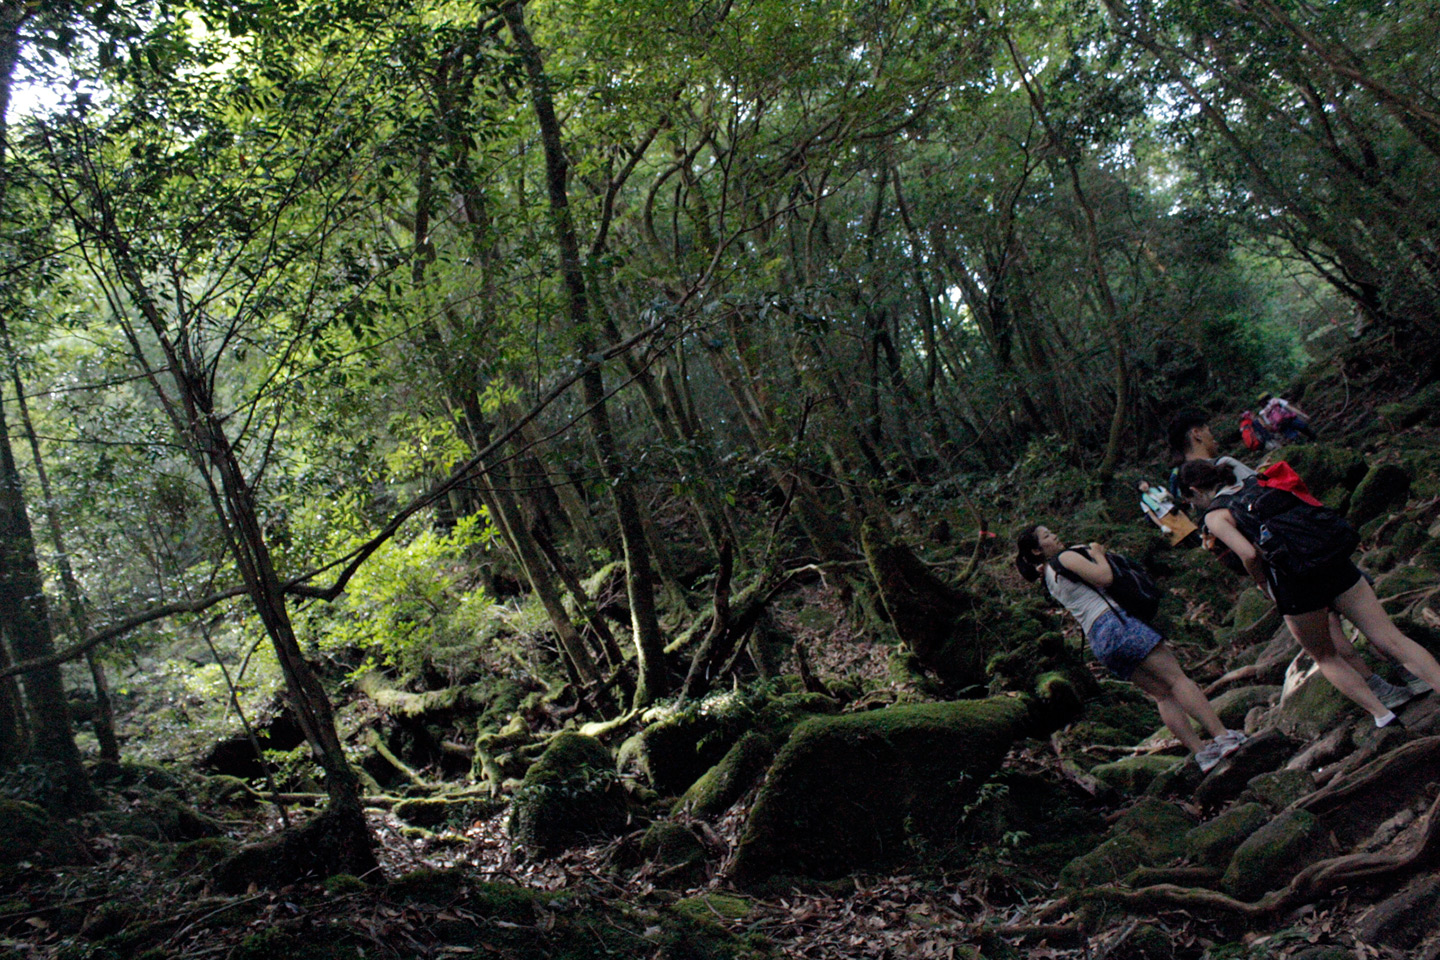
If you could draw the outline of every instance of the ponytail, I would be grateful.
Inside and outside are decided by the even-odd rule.
[[[1037,555],[1040,551],[1037,531],[1041,525],[1035,523],[1020,533],[1017,539],[1017,553],[1015,559],[1015,564],[1022,577],[1031,582],[1038,580],[1040,576],[1040,568],[1042,561],[1037,561]]]

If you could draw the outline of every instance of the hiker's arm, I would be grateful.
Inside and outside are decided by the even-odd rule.
[[[1205,527],[1218,539],[1231,549],[1240,560],[1256,584],[1265,595],[1269,596],[1268,582],[1265,573],[1264,560],[1252,544],[1238,529],[1229,510],[1220,508],[1205,515]]]
[[[1092,585],[1101,588],[1109,587],[1113,580],[1113,574],[1108,562],[1105,558],[1103,547],[1097,544],[1090,544],[1090,551],[1095,556],[1094,560],[1075,550],[1067,550],[1058,555],[1058,561],[1064,568],[1080,577]]]

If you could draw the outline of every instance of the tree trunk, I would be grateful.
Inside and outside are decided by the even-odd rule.
[[[4,406],[0,401],[0,641],[6,645],[13,660],[20,661],[49,656],[55,652],[46,602],[31,528],[23,496],[23,488],[11,447]],[[56,766],[65,781],[67,800],[76,811],[92,808],[96,802],[75,741],[59,666],[31,670],[21,676],[31,733],[24,753],[31,760]]]
[[[663,642],[656,611],[651,563],[637,502],[610,423],[603,374],[598,367],[591,368],[581,381],[592,440],[602,471],[609,483],[620,529],[627,570],[627,585],[639,671],[635,700],[636,707],[646,705],[667,692],[671,682],[663,658]],[[548,196],[560,257],[560,267],[570,319],[580,354],[587,357],[595,353],[588,297],[580,260],[579,246],[569,208],[566,159],[542,58],[525,24],[522,3],[511,2],[502,11],[526,73],[545,156]]]
[[[41,489],[47,523],[55,551],[73,642],[83,641],[89,634],[89,621],[70,559],[38,439],[31,420],[12,346],[2,317],[0,319],[0,343],[10,355],[12,380],[15,388],[19,413],[31,450],[34,467]],[[114,727],[113,711],[104,667],[93,649],[86,652],[86,659],[92,678],[96,702],[96,711],[93,726],[103,760],[117,762],[121,759]]]

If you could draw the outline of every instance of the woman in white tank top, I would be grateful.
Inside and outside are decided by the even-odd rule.
[[[1016,566],[1027,580],[1039,580],[1042,570],[1047,591],[1077,620],[1093,653],[1119,679],[1132,681],[1156,701],[1161,718],[1168,729],[1193,753],[1201,770],[1207,772],[1247,740],[1243,732],[1227,730],[1202,692],[1184,672],[1164,638],[1149,625],[1123,610],[1105,592],[1114,577],[1103,546],[1095,542],[1083,548],[1065,548],[1059,538],[1045,526],[1037,525],[1027,529],[1018,537]],[[1189,724],[1192,716],[1213,739],[1207,743]]]

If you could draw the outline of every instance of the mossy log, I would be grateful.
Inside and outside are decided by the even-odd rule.
[[[355,681],[356,689],[392,716],[408,720],[430,720],[446,718],[458,714],[482,713],[494,698],[493,687],[487,683],[463,685],[422,693],[410,693],[396,688],[385,680],[377,671],[372,670],[359,676]]]

